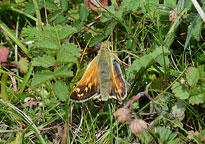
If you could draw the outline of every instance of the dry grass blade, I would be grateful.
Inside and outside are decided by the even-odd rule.
[[[205,14],[200,6],[196,0],[192,0],[192,2],[199,14],[205,23]]]

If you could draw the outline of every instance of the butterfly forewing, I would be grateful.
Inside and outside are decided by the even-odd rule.
[[[71,94],[70,98],[74,101],[81,102],[85,101],[99,94],[99,74],[98,76],[99,70],[98,63],[98,59],[95,58],[88,66],[82,78],[76,87]]]

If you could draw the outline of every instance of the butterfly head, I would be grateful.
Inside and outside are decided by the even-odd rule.
[[[100,50],[109,50],[109,52],[112,47],[112,45],[110,41],[104,41],[106,42],[102,42],[101,45]]]

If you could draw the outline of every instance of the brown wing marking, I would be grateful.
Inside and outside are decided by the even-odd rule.
[[[83,76],[80,81],[77,85],[75,89],[73,91],[70,96],[70,99],[77,102],[82,102],[87,100],[99,94],[99,68],[96,62],[98,61],[95,59],[93,59],[93,60],[88,66]]]
[[[111,79],[110,94],[111,97],[115,97],[116,98],[120,101],[126,98],[127,94],[127,90],[125,81],[122,74],[120,67],[116,60],[115,61],[114,59],[113,64],[111,67],[112,75]]]

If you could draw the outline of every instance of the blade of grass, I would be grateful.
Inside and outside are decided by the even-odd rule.
[[[37,18],[38,28],[40,30],[42,30],[42,24],[40,12],[37,1],[35,0],[33,0],[34,5],[36,13]]]
[[[13,34],[9,28],[8,28],[6,24],[4,24],[1,20],[0,22],[0,26],[11,39],[17,44],[26,55],[30,58],[32,57],[30,56],[28,51],[26,47],[24,46],[20,40],[16,38],[15,34]]]
[[[9,99],[8,98],[7,89],[6,89],[8,74],[7,73],[3,73],[1,80],[1,96],[4,101],[8,101]]]
[[[26,86],[27,81],[28,82],[33,70],[33,67],[31,63],[30,63],[28,72],[26,74],[23,79],[23,81],[20,86],[19,89],[20,87],[19,93],[22,93],[24,90]]]

